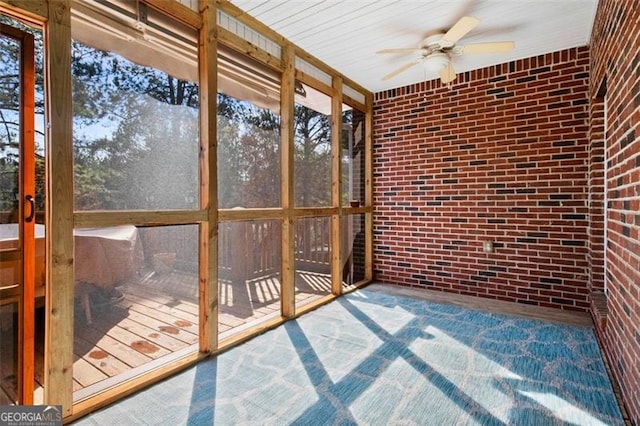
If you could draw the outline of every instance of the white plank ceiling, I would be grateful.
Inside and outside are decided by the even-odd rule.
[[[457,73],[569,48],[588,44],[598,0],[350,0],[230,0],[238,7],[316,57],[368,89],[375,92],[438,78],[436,73],[427,71],[420,65],[414,66],[407,71],[387,81],[382,81],[381,77],[417,57],[413,54],[375,54],[380,49],[403,47],[416,47],[425,35],[436,30],[448,30],[461,16],[472,16],[480,19],[479,25],[465,36],[458,44],[465,44],[498,41],[515,41],[515,49],[508,54],[479,54],[454,57],[453,63]]]

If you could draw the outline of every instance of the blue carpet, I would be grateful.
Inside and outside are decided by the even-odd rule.
[[[371,425],[395,424],[446,425],[559,425],[624,425],[592,330],[588,329],[481,312],[370,291],[361,290],[348,295],[220,355],[80,420],[78,425],[173,425],[248,424],[265,425]]]

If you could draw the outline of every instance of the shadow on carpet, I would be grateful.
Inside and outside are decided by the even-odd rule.
[[[578,424],[583,425],[624,425],[592,329],[486,313],[361,289],[273,330],[80,420],[77,424],[173,424],[206,425],[210,424],[311,425],[337,424],[516,425]]]

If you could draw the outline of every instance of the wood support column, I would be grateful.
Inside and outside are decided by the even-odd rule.
[[[331,139],[332,181],[331,194],[332,206],[337,209],[337,212],[331,216],[331,287],[333,295],[340,295],[342,292],[342,258],[344,254],[341,253],[342,226],[342,204],[341,200],[342,184],[342,169],[341,165],[342,159],[342,78],[338,76],[334,76],[332,80],[331,105]]]
[[[294,102],[295,80],[295,51],[293,45],[287,45],[282,48],[282,58],[283,68],[281,90],[281,109],[280,113],[281,129],[280,143],[281,155],[281,197],[284,216],[282,226],[281,306],[281,315],[288,318],[295,316],[295,231],[294,168]]]
[[[366,105],[365,122],[365,206],[369,209],[365,215],[365,281],[369,281],[373,279],[373,95],[367,92],[365,100]]]
[[[47,244],[46,310],[47,314],[44,368],[44,403],[48,405],[61,405],[65,417],[72,413],[73,359],[74,274],[73,265],[73,169],[72,112],[70,0],[50,0],[48,4],[48,20],[44,28],[47,112],[47,173],[46,216]]]
[[[206,212],[206,220],[199,225],[200,232],[199,263],[199,321],[200,343],[199,348],[202,353],[216,351],[218,346],[218,225],[217,180],[217,63],[216,8],[213,1],[200,0],[200,10],[202,25],[199,34],[199,73],[200,119],[200,208]]]

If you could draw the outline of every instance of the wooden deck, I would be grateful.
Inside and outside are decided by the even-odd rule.
[[[197,275],[178,271],[173,271],[164,275],[148,272],[135,282],[128,283],[117,289],[120,297],[111,298],[98,290],[91,291],[91,308],[92,324],[87,323],[82,304],[77,299],[75,309],[73,385],[75,401],[81,399],[185,354],[197,350],[198,334]],[[243,330],[271,317],[280,315],[280,284],[277,276],[236,285],[230,282],[219,282],[219,301],[220,305],[219,330],[221,337],[229,337],[237,330]],[[302,272],[296,276],[296,305],[302,306],[330,293],[331,285],[330,277],[326,274]],[[41,326],[39,332],[36,357],[36,383],[35,404],[42,404],[43,362],[43,331]],[[43,318],[39,318],[38,323],[43,324]]]
[[[197,275],[176,270],[162,275],[149,271],[134,281],[117,288],[116,292],[108,295],[97,289],[90,290],[92,324],[88,325],[83,306],[78,297],[75,308],[73,381],[74,399],[78,400],[186,354],[197,350],[198,334]],[[224,281],[219,282],[219,332],[221,338],[229,337],[263,321],[280,315],[280,283],[277,275],[240,284]],[[311,272],[298,272],[296,276],[296,306],[302,306],[329,294],[331,290],[330,275]],[[37,313],[35,404],[43,403],[44,337],[44,312],[40,308]],[[8,374],[0,383],[0,404],[7,405],[15,398],[11,389],[15,386],[15,378]],[[11,371],[11,366],[6,366],[3,371]]]

